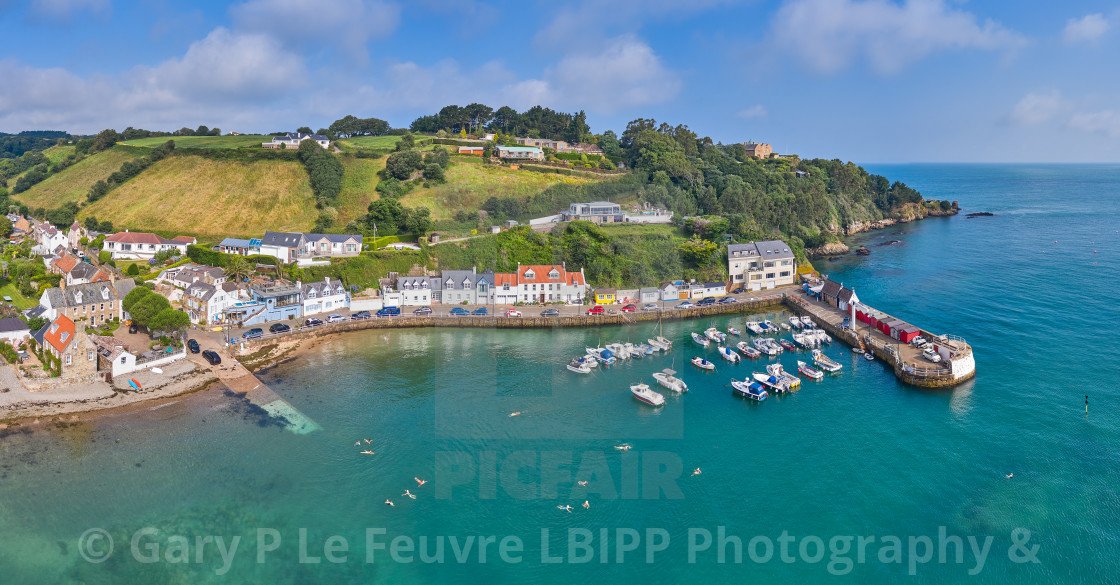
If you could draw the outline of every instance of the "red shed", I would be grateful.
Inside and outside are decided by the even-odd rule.
[[[920,334],[920,330],[916,326],[905,324],[899,331],[898,339],[905,343],[909,343]]]

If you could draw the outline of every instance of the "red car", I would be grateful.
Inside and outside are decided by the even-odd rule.
[[[621,308],[622,313],[623,312],[634,312],[638,309],[637,308],[635,304],[628,304]]]
[[[587,311],[587,315],[602,315],[604,312],[604,307],[597,305]]]

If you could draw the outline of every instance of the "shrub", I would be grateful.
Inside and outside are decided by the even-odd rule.
[[[111,252],[103,250],[98,253],[98,259],[99,263],[104,264],[108,263],[111,259]]]
[[[139,266],[134,263],[129,265],[125,272],[129,276],[135,276],[140,274]]]

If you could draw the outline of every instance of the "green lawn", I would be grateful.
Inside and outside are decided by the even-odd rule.
[[[0,283],[4,283],[0,287],[0,297],[7,296],[11,297],[15,306],[21,310],[27,309],[38,305],[38,299],[29,299],[25,297],[20,293],[15,285],[6,279],[0,279]]]
[[[177,149],[191,149],[195,148],[208,149],[230,149],[251,146],[260,147],[261,143],[272,141],[272,135],[239,135],[235,136],[177,136],[145,138],[128,141],[121,143],[129,146],[150,147],[154,148],[164,143],[168,140],[173,140]]]
[[[354,147],[367,148],[377,148],[390,149],[395,148],[397,143],[401,138],[401,136],[385,135],[387,136],[365,136],[353,137],[339,140],[340,143]]]

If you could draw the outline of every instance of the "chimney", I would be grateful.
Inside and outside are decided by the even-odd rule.
[[[65,277],[63,277],[60,281],[59,287],[62,291],[66,289],[66,284]]]
[[[301,288],[302,286],[302,285],[301,281],[297,279],[296,283],[295,284],[296,288]]]

